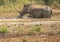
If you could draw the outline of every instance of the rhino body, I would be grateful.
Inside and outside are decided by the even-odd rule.
[[[22,16],[28,13],[28,15],[29,13],[31,17],[36,18],[50,18],[52,14],[52,10],[48,7],[39,5],[34,5],[28,4],[30,5],[24,5],[24,7],[22,11],[20,13],[20,18],[22,18]]]

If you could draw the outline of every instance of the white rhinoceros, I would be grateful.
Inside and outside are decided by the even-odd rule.
[[[50,18],[52,14],[52,10],[49,6],[45,6],[39,5],[27,4],[29,5],[24,5],[23,9],[20,13],[20,18],[22,18],[22,16],[28,13],[29,14],[34,18]]]

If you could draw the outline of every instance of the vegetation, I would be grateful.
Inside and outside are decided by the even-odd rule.
[[[18,30],[17,28],[17,32],[23,32],[24,31],[23,28],[19,28]]]
[[[23,41],[23,42],[27,42],[24,38]]]
[[[48,5],[52,5],[56,6],[53,4],[59,4],[60,6],[60,0],[0,0],[0,6],[9,5],[7,6],[12,5],[18,5],[19,4],[21,6],[25,4],[41,4]]]
[[[6,33],[10,31],[6,28],[0,28],[0,33]]]
[[[33,26],[31,30],[31,31],[36,32],[40,32],[41,31],[41,27],[39,26]]]
[[[2,13],[6,13],[10,14],[15,12],[16,13],[17,13],[16,9],[22,10],[24,4],[37,4],[44,5],[48,5],[54,8],[56,8],[60,9],[60,0],[0,0],[0,15]]]

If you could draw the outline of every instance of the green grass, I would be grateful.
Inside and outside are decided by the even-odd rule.
[[[8,28],[0,28],[0,33],[5,33],[9,32]]]
[[[33,26],[31,30],[31,31],[36,32],[40,32],[41,31],[41,27],[39,26]]]

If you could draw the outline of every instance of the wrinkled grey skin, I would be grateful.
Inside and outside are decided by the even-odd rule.
[[[28,13],[28,15],[29,13],[31,17],[36,18],[50,18],[52,14],[52,10],[47,7],[44,9],[43,8],[39,9],[31,9],[30,7],[30,9],[28,8],[32,5],[30,4],[26,5],[25,4],[23,9],[20,13],[20,18],[22,18],[22,16]]]

